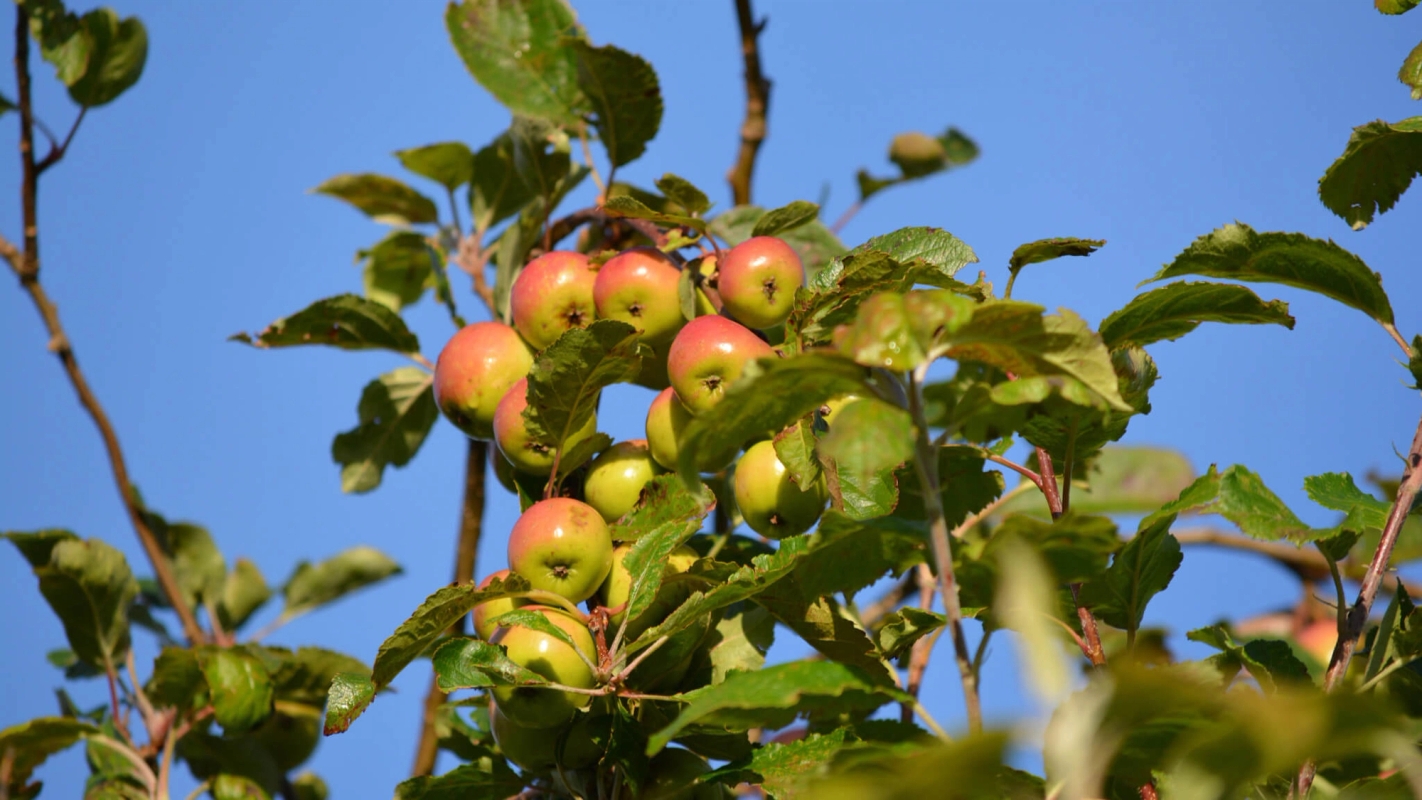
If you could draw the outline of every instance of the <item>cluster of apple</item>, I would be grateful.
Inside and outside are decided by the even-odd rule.
[[[508,569],[489,575],[483,585],[512,572],[527,580],[534,591],[604,609],[614,632],[622,625],[631,579],[622,562],[631,545],[614,541],[610,525],[634,509],[647,482],[677,465],[681,435],[692,419],[714,407],[751,360],[775,355],[761,332],[784,323],[805,273],[795,250],[778,238],[761,236],[684,267],[657,249],[634,247],[597,266],[579,252],[552,251],[529,262],[510,288],[511,326],[495,321],[471,324],[453,336],[439,356],[435,376],[436,397],[443,414],[470,437],[493,441],[507,469],[534,476],[550,475],[557,453],[532,438],[526,428],[527,376],[536,355],[569,330],[605,318],[630,323],[654,355],[645,360],[638,383],[660,390],[648,408],[645,439],[618,442],[596,456],[574,481],[572,497],[548,497],[529,505],[509,533]],[[591,689],[607,676],[598,673],[595,641],[584,621],[563,610],[518,599],[489,601],[474,610],[476,634],[505,648],[509,659],[564,686]],[[516,763],[533,771],[550,769],[558,741],[558,766],[579,770],[599,757],[586,730],[592,695],[530,687],[494,689],[490,723],[503,751]],[[747,448],[734,467],[734,498],[748,527],[766,537],[777,539],[806,532],[815,524],[828,499],[823,484],[802,489],[790,480],[769,438]],[[655,651],[630,679],[642,690],[673,691],[684,678],[706,630],[692,626]],[[651,609],[625,624],[625,642],[660,621],[686,598],[670,579]],[[533,610],[567,633],[577,647],[524,625],[498,626],[495,619],[514,609]],[[696,318],[684,318],[678,291],[682,268],[700,273]],[[691,757],[702,770],[706,763],[688,751],[668,750],[658,758],[681,764],[653,769],[685,774]],[[698,554],[685,546],[672,554],[665,568],[668,578],[686,572]],[[596,433],[595,417],[563,443],[565,450]]]

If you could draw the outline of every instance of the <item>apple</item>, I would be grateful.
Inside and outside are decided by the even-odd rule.
[[[854,401],[860,399],[858,395],[852,394],[845,394],[827,401],[818,409],[822,421],[828,426],[833,424],[833,420],[842,408]]]
[[[652,352],[650,356],[643,358],[640,371],[633,382],[638,385],[658,391],[668,388],[669,382],[667,371],[667,357],[670,341],[649,345]]]
[[[554,343],[567,329],[586,326],[596,318],[593,290],[596,276],[584,254],[567,251],[551,251],[529,262],[515,279],[510,291],[510,310],[514,326],[533,348],[541,350]]]
[[[529,474],[545,476],[550,474],[553,468],[555,453],[554,448],[533,441],[526,427],[523,412],[527,405],[527,378],[515,383],[498,403],[493,420],[494,441],[500,452],[518,470]],[[596,418],[593,414],[584,426],[570,436],[564,444],[567,449],[596,433]]]
[[[472,613],[474,629],[478,637],[486,641],[490,640],[499,628],[493,622],[497,617],[528,604],[521,598],[504,598],[485,602],[475,607]],[[479,589],[487,588],[494,579],[506,579],[512,572],[507,569],[502,569],[487,576],[477,585]]]
[[[603,754],[593,741],[590,729],[592,714],[576,714],[571,724],[566,727],[544,728],[523,727],[510,720],[491,699],[489,712],[491,733],[505,757],[522,769],[537,772],[552,770],[558,766],[556,755],[559,738],[563,739],[561,766],[565,769],[580,769],[593,766]]]
[[[594,673],[573,648],[551,635],[521,626],[499,629],[492,642],[505,648],[508,659],[552,682],[578,688],[591,689],[596,685]],[[527,728],[548,728],[566,724],[577,710],[587,707],[593,699],[591,695],[531,686],[500,685],[493,688],[492,693],[499,708],[513,722]],[[531,605],[524,608],[542,613],[548,621],[567,633],[587,659],[595,660],[596,651],[592,635],[585,626],[566,613],[555,609]]]
[[[909,178],[922,176],[944,169],[947,157],[945,146],[940,139],[921,132],[914,131],[897,134],[891,142],[889,157],[892,162],[899,166],[904,176]]]
[[[754,359],[773,356],[774,352],[769,345],[744,326],[721,316],[704,316],[688,322],[673,339],[668,355],[668,373],[671,385],[686,409],[694,415],[706,412],[720,401],[726,388],[740,377],[746,364]]]
[[[765,440],[748,447],[737,463],[734,476],[734,494],[737,505],[749,527],[767,538],[779,539],[803,533],[815,524],[826,505],[828,494],[823,478],[804,491],[795,485],[775,452],[772,440]]]
[[[1329,664],[1338,639],[1338,625],[1336,620],[1325,619],[1306,624],[1294,637],[1301,647],[1320,664],[1325,666]]]
[[[498,322],[487,321],[466,325],[446,343],[437,360],[433,384],[437,404],[445,416],[457,427],[471,438],[488,440],[493,438],[493,420],[497,405],[513,384],[527,375],[533,363],[533,353],[513,328]]]
[[[680,272],[670,258],[655,248],[642,247],[626,250],[607,261],[597,270],[593,293],[597,317],[623,321],[637,328],[642,333],[642,340],[649,344],[666,343],[686,323],[680,308],[678,288]]]
[[[718,269],[717,290],[727,312],[745,325],[760,329],[771,328],[784,322],[793,308],[795,290],[804,284],[805,274],[799,255],[781,239],[771,236],[760,236],[746,240],[723,255]]]
[[[630,595],[632,577],[622,562],[633,546],[629,543],[623,543],[613,549],[613,565],[605,581],[599,589],[598,598],[602,605],[611,609],[626,604]],[[687,571],[700,556],[695,550],[683,544],[671,552],[663,570],[663,578]],[[642,614],[654,625],[681,604],[679,600],[664,608],[657,608],[660,604],[656,602]],[[620,611],[610,617],[613,625],[620,625],[625,613]],[[634,638],[642,632],[629,627],[626,637]],[[651,626],[643,624],[642,629]]]
[[[649,407],[645,427],[649,452],[654,461],[665,469],[676,470],[679,451],[678,442],[684,430],[692,419],[692,415],[677,397],[673,389],[669,387],[661,392],[654,398]]]
[[[701,257],[696,267],[703,279],[696,296],[696,316],[714,315],[720,313],[722,306],[719,294],[716,289],[718,276],[717,271],[718,260],[714,254]]]
[[[685,749],[668,747],[651,759],[649,776],[640,796],[642,800],[720,800],[729,796],[726,788],[720,783],[694,784],[697,778],[711,770],[710,766],[704,759]]]
[[[630,512],[640,499],[642,489],[660,471],[650,454],[646,440],[638,439],[616,443],[593,459],[584,478],[583,491],[585,502],[597,510],[608,523],[613,522]]]
[[[509,534],[508,561],[511,570],[529,581],[533,589],[556,592],[575,604],[593,595],[605,580],[612,567],[613,547],[610,532],[601,515],[585,502],[558,496],[532,504],[519,518]]]

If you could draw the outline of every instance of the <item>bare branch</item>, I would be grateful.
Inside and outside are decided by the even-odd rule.
[[[741,129],[740,144],[736,161],[727,175],[736,205],[745,205],[751,202],[752,179],[758,151],[767,134],[767,117],[772,83],[763,74],[758,45],[758,39],[766,24],[766,20],[755,22],[751,0],[736,0],[737,19],[740,32],[742,53],[744,61],[744,79],[746,94],[745,114]]]

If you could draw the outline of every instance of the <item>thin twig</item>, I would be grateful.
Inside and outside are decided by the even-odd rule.
[[[1392,323],[1382,322],[1382,326],[1401,348],[1406,356],[1410,359],[1415,356],[1413,348],[1406,340]]]
[[[476,231],[469,235],[460,237],[454,260],[457,266],[471,277],[474,291],[486,307],[492,319],[498,319],[498,315],[492,289],[487,280],[487,270],[489,255],[482,247],[482,236]]]
[[[843,212],[830,227],[831,232],[838,235],[857,214],[863,208],[863,200],[856,201]]]
[[[1400,531],[1422,487],[1422,421],[1419,421],[1406,461],[1406,467],[1377,548],[1361,582],[1358,598],[1348,613],[1345,628],[1341,631],[1325,675],[1324,691],[1334,691],[1345,675],[1359,638],[1365,629],[1371,610]],[[1316,765],[1310,760],[1300,771],[1297,782],[1298,798],[1306,797],[1316,772]]]
[[[942,628],[922,638],[912,644],[906,686],[906,690],[913,700],[901,703],[901,720],[906,723],[911,721],[921,686],[933,649]],[[919,563],[915,569],[919,591],[919,608],[925,611],[931,611],[933,598],[936,593],[936,585],[932,578],[931,571],[927,563]]]
[[[990,452],[984,451],[984,456],[987,460],[1009,468],[1017,472],[1028,480],[1035,486],[1045,492],[1042,475],[1026,467],[999,455]]]
[[[116,668],[110,663],[106,663],[105,671],[111,704],[111,711],[112,721],[115,729],[129,746],[134,746],[126,721],[123,716],[118,696]]]
[[[872,630],[883,617],[892,612],[918,587],[918,569],[907,570],[902,579],[896,583],[878,599],[864,609],[861,615],[861,621],[865,630]]]
[[[752,198],[752,178],[758,152],[767,134],[767,117],[772,83],[763,74],[758,45],[758,40],[767,20],[755,21],[751,0],[735,0],[744,64],[744,80],[746,96],[745,113],[740,134],[740,145],[735,163],[726,176],[732,189],[734,205],[748,205]]]
[[[38,176],[62,159],[86,115],[88,106],[82,106],[80,111],[62,143],[56,145],[53,141],[53,135],[46,132],[51,140],[51,149],[46,155],[36,166],[36,175]]]
[[[599,197],[606,197],[615,169],[615,164],[610,169],[606,183],[601,177],[596,167],[586,130],[586,124],[580,124],[578,130],[578,137],[580,141],[583,155],[591,177],[599,192]]]
[[[133,686],[134,700],[137,706],[149,737],[150,744],[156,741],[158,737],[155,732],[159,722],[157,715],[137,675],[135,657],[131,647],[126,654],[125,666]]]
[[[180,590],[167,557],[143,517],[142,510],[129,478],[126,463],[112,424],[79,367],[70,341],[59,319],[57,308],[39,282],[39,247],[37,217],[38,170],[33,151],[32,99],[28,64],[29,46],[28,16],[23,5],[17,5],[15,37],[16,45],[15,64],[21,132],[20,150],[22,165],[23,253],[0,236],[0,256],[8,262],[40,313],[50,337],[48,346],[59,358],[81,403],[98,428],[110,462],[115,483],[132,525],[153,568],[155,577],[168,601],[179,617],[188,640],[194,644],[205,643],[206,637]]]
[[[655,642],[644,650],[629,664],[619,671],[612,681],[615,683],[619,683],[624,680],[630,674],[650,655],[669,641],[670,636],[662,636]]]

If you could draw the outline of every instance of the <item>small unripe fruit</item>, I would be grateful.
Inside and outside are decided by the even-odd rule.
[[[920,132],[906,132],[895,136],[891,143],[889,159],[898,166],[906,177],[917,177],[930,174],[943,168],[947,159],[945,147],[939,139]]]
[[[642,339],[649,344],[666,343],[686,322],[681,313],[678,292],[680,272],[668,256],[653,248],[634,248],[614,256],[598,269],[594,286],[594,299],[598,317],[626,322],[642,332]]]
[[[500,452],[517,470],[533,475],[547,476],[553,469],[555,449],[534,441],[528,432],[522,412],[527,406],[527,379],[522,379],[513,385],[497,406],[494,416],[494,440]],[[568,438],[564,445],[566,449],[596,433],[596,416],[590,416],[586,424]]]
[[[510,309],[514,326],[533,348],[541,350],[554,343],[567,329],[585,327],[596,318],[593,290],[596,274],[589,266],[587,256],[577,252],[553,251],[532,260],[516,278],[510,291]]]
[[[577,714],[567,728],[531,728],[520,726],[508,718],[492,701],[489,714],[491,731],[496,742],[506,758],[522,769],[538,772],[555,769],[559,764],[556,758],[559,739],[563,740],[561,766],[565,769],[580,769],[592,766],[603,755],[591,738],[590,714]]]
[[[692,415],[677,397],[673,389],[667,388],[655,397],[649,407],[646,422],[646,433],[649,452],[654,461],[665,469],[676,470],[679,451],[678,443],[683,431],[691,423]]]
[[[533,354],[514,329],[500,322],[476,322],[463,328],[446,343],[437,361],[434,379],[434,389],[437,403],[444,415],[463,432],[472,438],[488,440],[493,438],[493,419],[497,405],[513,384],[526,376],[533,363]]]
[[[804,284],[805,274],[799,255],[781,239],[769,235],[748,239],[725,253],[719,265],[717,289],[727,312],[747,326],[760,329],[769,328],[784,322],[793,308],[795,290]]]
[[[527,580],[533,589],[556,592],[575,604],[592,596],[607,577],[612,565],[613,549],[610,531],[600,514],[588,504],[569,498],[551,498],[534,503],[520,517],[510,532],[508,547],[508,562],[512,570]]]
[[[720,401],[726,388],[740,377],[747,363],[757,358],[774,356],[774,352],[769,345],[744,326],[720,316],[703,316],[691,321],[680,331],[672,342],[668,357],[668,372],[671,385],[688,411],[695,415],[706,412]]]
[[[690,751],[678,748],[665,748],[650,761],[650,774],[641,796],[642,800],[720,800],[729,796],[727,790],[719,783],[692,785],[697,778],[711,770],[710,765],[703,759]]]
[[[478,637],[486,641],[490,640],[498,629],[494,622],[499,616],[526,605],[527,601],[517,598],[504,598],[485,602],[475,607],[472,613],[474,629]],[[503,569],[486,576],[478,585],[479,590],[486,588],[496,579],[505,579],[512,573],[509,569]]]
[[[506,648],[508,659],[552,682],[583,689],[593,688],[595,680],[592,670],[573,648],[551,635],[520,626],[500,629],[493,642]],[[513,723],[530,728],[548,728],[565,724],[578,709],[585,708],[591,701],[591,695],[533,687],[505,686],[496,686],[492,691],[499,708]],[[596,659],[595,643],[587,628],[568,614],[554,609],[527,605],[526,609],[542,613],[546,619],[568,634],[577,647],[588,660]]]
[[[585,501],[599,512],[607,523],[614,522],[632,510],[640,499],[642,489],[659,471],[649,452],[646,440],[639,439],[616,443],[593,459],[584,478],[583,491]]]
[[[823,477],[805,491],[796,486],[776,454],[772,440],[764,440],[749,447],[737,462],[734,479],[734,493],[737,505],[748,526],[767,538],[779,539],[807,532],[815,523],[826,505],[828,494]]]

